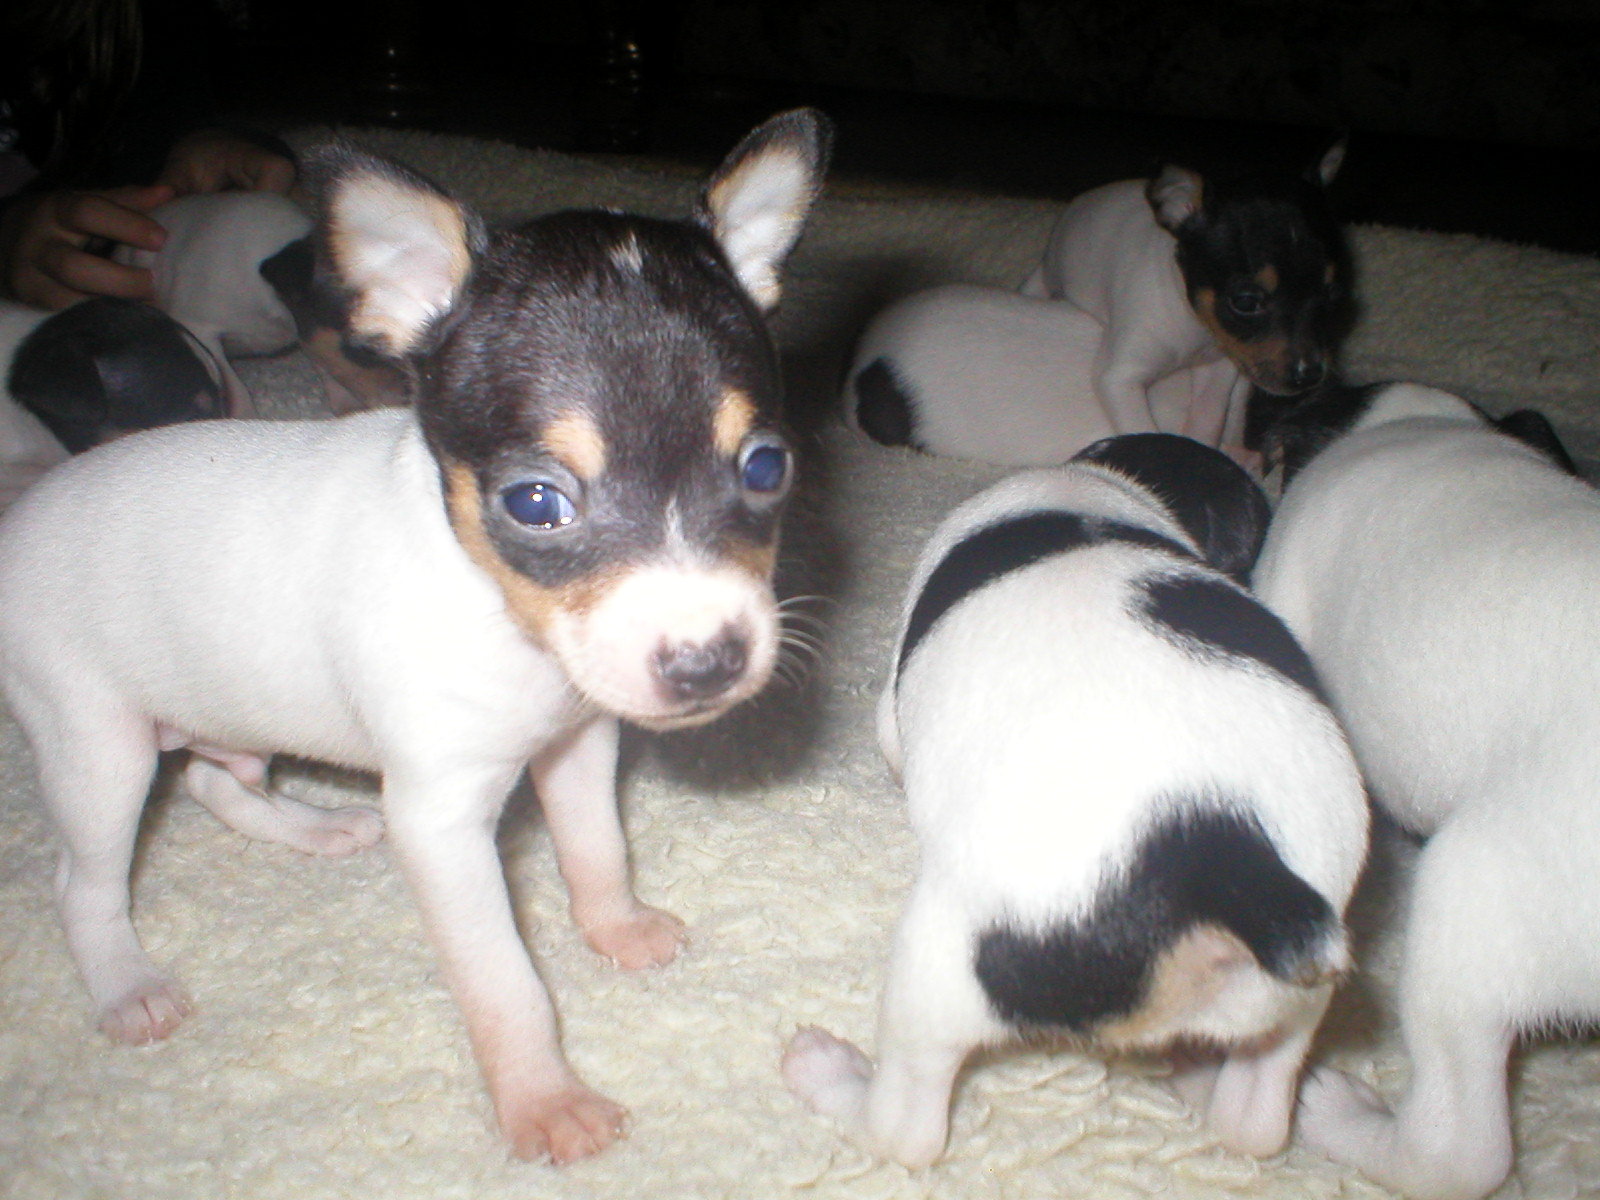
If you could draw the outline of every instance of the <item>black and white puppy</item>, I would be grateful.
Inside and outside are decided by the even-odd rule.
[[[223,415],[220,366],[182,325],[154,307],[126,299],[96,297],[54,313],[0,300],[0,508],[2,512],[35,480],[69,455],[131,431]]]
[[[1019,473],[959,506],[931,538],[913,574],[889,682],[879,708],[879,741],[906,792],[921,851],[919,873],[897,934],[879,1021],[877,1069],[855,1048],[815,1028],[799,1032],[783,1062],[787,1082],[813,1108],[842,1120],[871,1151],[915,1167],[933,1161],[945,1146],[952,1081],[975,1046],[1034,1031],[1063,1032],[1111,1049],[1196,1041],[1228,1050],[1210,1086],[1206,1118],[1223,1143],[1253,1154],[1272,1154],[1285,1143],[1300,1065],[1349,952],[1342,914],[1365,856],[1368,812],[1358,771],[1304,655],[1286,630],[1236,582],[1252,561],[1268,516],[1260,489],[1226,456],[1184,437],[1145,433],[1105,440],[1064,468]]]
[[[602,212],[565,212],[491,235],[462,203],[407,169],[343,149],[319,157],[320,237],[351,298],[351,328],[372,347],[410,361],[418,380],[418,404],[323,422],[202,422],[125,438],[64,464],[0,520],[0,684],[33,749],[41,792],[65,843],[57,882],[67,939],[107,1034],[136,1043],[167,1036],[190,1009],[182,990],[146,956],[129,918],[129,860],[159,751],[188,748],[187,790],[238,831],[324,855],[354,852],[388,832],[461,1009],[502,1128],[518,1155],[566,1161],[596,1152],[620,1134],[623,1111],[579,1081],[561,1051],[554,1012],[516,927],[495,845],[496,822],[514,782],[528,768],[542,803],[577,923],[592,947],[628,969],[668,962],[680,947],[681,923],[634,898],[614,787],[619,718],[660,730],[704,723],[763,687],[777,655],[778,615],[770,584],[781,510],[795,470],[781,426],[779,365],[762,317],[778,300],[778,273],[818,192],[830,134],[820,114],[798,109],[755,129],[713,175],[692,220],[669,221]],[[267,791],[268,758],[280,751],[381,772],[383,813],[312,808]]]
[[[1301,639],[1342,718],[1376,800],[1408,828],[1427,835],[1409,903],[1399,990],[1399,1024],[1412,1067],[1409,1086],[1393,1111],[1369,1089],[1333,1070],[1315,1072],[1304,1089],[1300,1126],[1307,1140],[1394,1190],[1432,1200],[1471,1200],[1499,1186],[1514,1159],[1506,1060],[1518,1033],[1600,1018],[1600,889],[1595,886],[1600,844],[1593,789],[1600,770],[1600,494],[1558,464],[1547,446],[1525,444],[1527,417],[1498,428],[1458,397],[1410,383],[1368,390],[1346,427],[1291,480],[1255,572],[1259,594]]]

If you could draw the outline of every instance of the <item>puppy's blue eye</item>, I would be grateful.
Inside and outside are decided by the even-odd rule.
[[[575,519],[576,511],[574,504],[566,495],[549,483],[536,481],[514,485],[502,491],[502,501],[508,514],[522,525],[537,529],[551,529],[567,526]]]
[[[789,470],[789,453],[783,447],[771,445],[758,445],[747,453],[742,470],[742,485],[749,491],[764,494],[777,493],[786,483]]]
[[[1232,295],[1229,299],[1230,307],[1239,315],[1248,317],[1259,316],[1265,311],[1265,300],[1259,293],[1251,292],[1242,292]]]

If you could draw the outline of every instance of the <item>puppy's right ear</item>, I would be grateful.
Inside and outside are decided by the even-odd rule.
[[[317,264],[349,298],[348,329],[353,343],[397,359],[420,351],[432,331],[456,309],[486,237],[480,218],[425,177],[399,165],[338,144],[313,152],[309,173],[318,205]]]
[[[1159,224],[1170,232],[1176,232],[1179,227],[1199,213],[1203,202],[1204,180],[1198,173],[1190,169],[1169,164],[1146,185],[1146,196]]]

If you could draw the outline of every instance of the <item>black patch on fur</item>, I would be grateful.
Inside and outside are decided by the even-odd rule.
[[[1536,409],[1521,409],[1492,421],[1495,428],[1542,453],[1555,465],[1569,475],[1578,476],[1579,471],[1547,418]]]
[[[1097,1025],[1133,1014],[1145,1001],[1158,957],[1197,925],[1216,925],[1237,935],[1267,973],[1291,983],[1317,972],[1313,957],[1340,922],[1326,899],[1286,866],[1255,818],[1231,812],[1182,806],[1143,837],[1129,865],[1103,884],[1086,917],[1035,931],[1002,921],[978,937],[974,964],[976,976],[1000,1018],[1015,1025],[1060,1028],[1089,1035]]]
[[[1270,470],[1281,468],[1284,487],[1324,449],[1352,427],[1367,410],[1378,392],[1388,385],[1383,383],[1353,386],[1332,378],[1297,401],[1287,403],[1280,399],[1254,390],[1248,403],[1258,431],[1256,445],[1247,438],[1246,446],[1260,450]]]
[[[1158,633],[1203,656],[1252,661],[1300,686],[1319,699],[1325,699],[1310,659],[1284,624],[1253,597],[1222,580],[1199,573],[1173,574],[1149,576],[1137,584],[1139,615],[1155,625]]]
[[[1150,530],[1106,519],[1057,510],[1046,510],[1013,515],[971,533],[951,548],[929,575],[913,606],[901,644],[897,670],[902,670],[913,652],[939,619],[962,600],[1008,574],[1056,555],[1115,541],[1158,550],[1192,563],[1195,555],[1179,544]]]
[[[1245,470],[1225,454],[1190,438],[1164,433],[1139,433],[1103,439],[1082,451],[1072,459],[1105,465],[1130,477],[1162,503],[1200,547],[1208,563],[1244,584],[1264,541],[1271,510],[1265,495]]]
[[[916,419],[914,402],[910,394],[897,377],[890,362],[880,356],[856,374],[852,384],[856,397],[856,420],[861,429],[880,444],[925,449],[916,438]]]
[[[191,420],[223,416],[224,405],[220,389],[208,370],[203,348],[180,324],[152,306],[120,298],[100,297],[84,300],[46,319],[18,345],[6,383],[18,403],[34,414],[69,451],[79,453],[115,434]]]

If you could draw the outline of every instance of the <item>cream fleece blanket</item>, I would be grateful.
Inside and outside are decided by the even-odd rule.
[[[811,422],[806,482],[790,523],[783,587],[813,596],[825,648],[803,684],[783,685],[707,732],[629,742],[622,786],[640,896],[685,918],[693,940],[680,960],[657,973],[619,974],[586,949],[570,924],[547,838],[526,795],[508,813],[503,840],[507,869],[536,958],[562,1013],[567,1051],[584,1078],[632,1110],[631,1136],[599,1157],[561,1170],[508,1160],[454,1011],[387,849],[333,862],[243,840],[168,784],[152,804],[135,876],[135,919],[148,948],[191,989],[199,1011],[169,1042],[140,1050],[112,1046],[96,1033],[51,907],[52,842],[15,724],[0,719],[0,1196],[31,1200],[268,1200],[275,1197],[512,1198],[1017,1197],[1383,1197],[1383,1191],[1300,1146],[1262,1163],[1221,1151],[1162,1081],[1162,1065],[1027,1047],[974,1060],[957,1090],[949,1155],[924,1173],[873,1163],[789,1096],[776,1069],[782,1045],[798,1024],[816,1023],[869,1046],[890,931],[915,866],[904,810],[871,738],[871,712],[904,579],[922,539],[948,508],[1002,472],[881,449],[828,422]],[[1353,378],[1404,377],[1451,388],[1498,410],[1529,403],[1547,409],[1579,455],[1600,457],[1600,262],[1474,239],[1365,227],[1354,232],[1367,311],[1347,355]],[[847,340],[876,304],[909,287],[949,279],[1014,284],[1041,250],[1053,204],[835,186],[791,261],[778,331],[790,358],[792,400],[801,419],[830,403]],[[699,181],[692,175],[423,135],[373,134],[361,140],[439,177],[498,222],[577,204],[680,214]],[[1600,1048],[1562,1039],[1531,1045],[1516,1056],[1517,1172],[1502,1195],[1556,1200],[1600,1191]],[[1394,919],[1410,848],[1383,842],[1356,917],[1364,933],[1363,970],[1338,999],[1319,1052],[1394,1093],[1406,1075],[1393,1027]],[[296,355],[245,365],[245,379],[280,412],[317,412],[321,402],[309,366]],[[325,804],[372,800],[371,781],[288,763],[277,774],[285,791]]]

